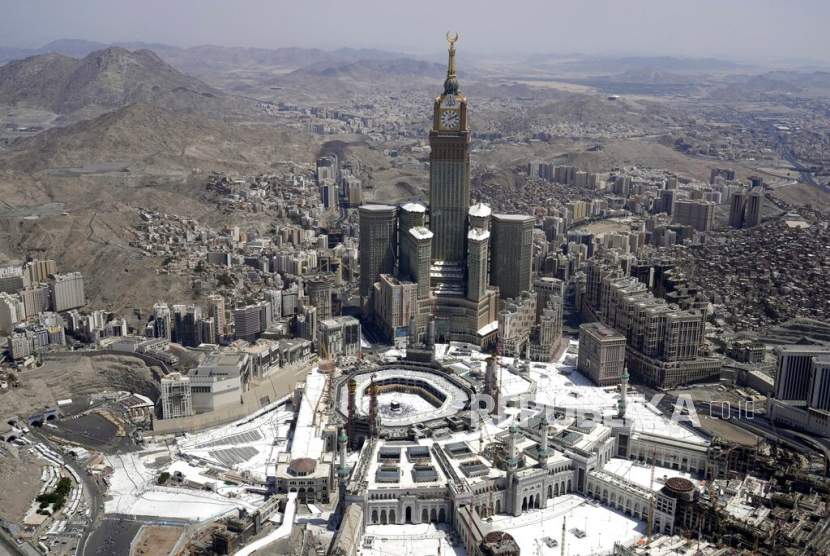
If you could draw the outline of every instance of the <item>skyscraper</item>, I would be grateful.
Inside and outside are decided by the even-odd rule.
[[[418,283],[418,299],[428,299],[430,292],[430,269],[432,232],[424,227],[412,227],[401,234],[400,257],[400,275],[408,277]]]
[[[468,234],[467,282],[467,299],[471,301],[478,302],[486,296],[488,283],[488,261],[490,232],[485,229],[477,228],[471,228]]]
[[[360,297],[367,298],[372,290],[372,285],[377,281],[380,274],[392,274],[396,260],[397,234],[397,207],[388,205],[364,205],[358,208],[360,223],[359,254],[360,266]]]
[[[443,93],[434,101],[434,124],[429,134],[430,148],[430,185],[429,194],[430,216],[430,228],[434,234],[432,249],[432,260],[458,264],[463,268],[466,252],[467,216],[470,204],[470,168],[469,147],[471,135],[467,120],[467,99],[461,95],[456,73],[454,40],[450,40],[448,67]]]
[[[746,190],[742,189],[733,194],[730,207],[729,226],[737,229],[743,227],[744,213],[748,198]]]
[[[309,303],[313,306],[317,308],[317,316],[319,320],[326,320],[332,318],[331,286],[323,277],[315,277],[307,282],[307,290],[309,298]]]
[[[493,214],[491,221],[491,255],[490,284],[499,287],[499,294],[501,299],[516,298],[520,296],[522,292],[532,290],[531,275],[532,237],[535,221],[532,216],[519,215]]]
[[[166,303],[159,302],[154,305],[154,319],[153,323],[154,329],[154,336],[157,338],[161,338],[171,340],[171,314],[170,309]]]
[[[757,226],[761,224],[762,218],[764,199],[764,193],[762,188],[752,189],[749,195],[746,207],[746,212],[744,226],[748,228]]]
[[[435,100],[433,108],[433,123],[429,136],[431,150],[430,165],[429,208],[418,202],[407,202],[399,208],[382,205],[368,205],[360,208],[360,291],[365,315],[374,308],[375,319],[387,335],[416,342],[427,335],[427,323],[432,317],[429,336],[439,341],[462,341],[484,346],[497,341],[497,289],[491,286],[488,259],[491,249],[490,208],[480,204],[470,207],[470,163],[469,150],[471,135],[468,123],[467,100],[461,93],[457,78],[454,45],[457,39],[448,37],[450,43],[446,78],[443,91]],[[524,290],[530,290],[531,229],[527,244],[520,252],[520,258],[527,271]]]
[[[85,304],[85,300],[83,278],[80,272],[75,272],[62,275],[50,275],[49,280],[50,290],[54,312],[61,312],[81,307]]]

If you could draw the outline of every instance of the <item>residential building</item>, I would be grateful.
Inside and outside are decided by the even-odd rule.
[[[615,385],[621,382],[625,365],[626,347],[626,336],[599,322],[580,324],[579,335],[578,369],[597,385],[602,386],[608,386]]]
[[[82,307],[85,305],[85,299],[83,278],[80,272],[74,272],[61,275],[54,274],[49,276],[49,284],[52,303],[54,312],[61,312]]]

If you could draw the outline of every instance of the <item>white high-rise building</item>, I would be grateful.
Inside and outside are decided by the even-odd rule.
[[[188,417],[193,414],[192,403],[192,390],[189,378],[177,372],[173,372],[161,379],[162,419],[166,419],[184,417]]]
[[[80,272],[75,272],[61,275],[55,273],[49,277],[49,284],[54,312],[62,312],[81,307],[85,305],[85,298],[83,278]]]
[[[15,325],[25,320],[26,316],[25,307],[23,303],[17,295],[10,295],[4,292],[0,292],[0,332],[7,334],[11,334]]]

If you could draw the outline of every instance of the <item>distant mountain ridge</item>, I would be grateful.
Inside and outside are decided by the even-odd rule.
[[[651,57],[638,57],[587,57],[581,60],[562,62],[561,67],[576,71],[604,72],[615,73],[652,68],[668,71],[694,71],[698,72],[723,71],[745,69],[751,66],[713,58],[681,58],[669,56]]]
[[[690,85],[695,83],[695,78],[650,66],[646,68],[629,70],[622,73],[610,76],[607,81],[618,83],[635,84],[664,85]]]
[[[42,54],[0,66],[0,104],[14,105],[45,109],[61,114],[72,114],[83,110],[87,116],[116,109],[137,101],[144,101],[175,112],[194,112],[226,116],[252,112],[252,103],[230,96],[193,77],[183,74],[166,63],[153,51],[143,49],[132,52],[120,47],[110,47],[103,50],[97,50],[80,59],[57,54]]]
[[[0,47],[0,64],[42,54],[58,54],[78,58],[82,58],[95,51],[115,47],[121,47],[129,51],[144,50],[153,50],[166,62],[182,71],[215,71],[248,65],[292,67],[298,68],[321,62],[331,63],[364,60],[390,60],[414,57],[408,54],[366,48],[356,49],[345,47],[330,51],[313,48],[288,47],[272,49],[202,45],[186,48],[157,43],[152,44],[139,42],[120,42],[109,44],[80,40],[67,39],[55,41],[37,49],[29,49]]]

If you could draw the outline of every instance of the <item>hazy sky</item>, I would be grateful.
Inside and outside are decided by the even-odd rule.
[[[417,53],[443,51],[442,37],[447,30],[458,30],[462,38],[457,47],[480,53],[509,52],[669,55],[739,59],[830,59],[830,0],[383,0],[0,0],[0,46],[37,47],[56,39],[71,38],[103,42],[130,41],[157,42],[186,47],[202,44],[275,48],[289,46],[331,49],[343,46],[378,48]]]

